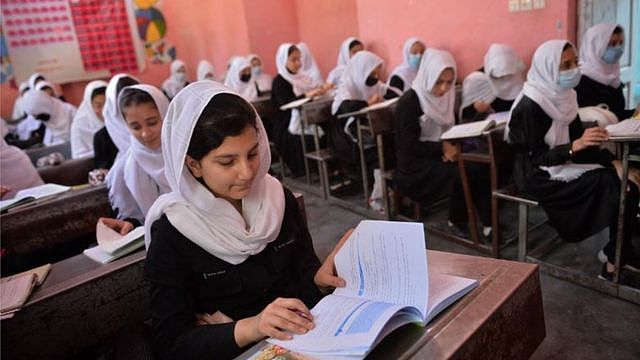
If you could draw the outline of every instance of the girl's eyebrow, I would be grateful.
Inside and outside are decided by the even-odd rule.
[[[227,158],[231,158],[236,157],[239,155],[237,154],[223,154],[213,157],[216,159]],[[259,145],[259,143],[257,143],[248,151],[251,152],[257,149]]]

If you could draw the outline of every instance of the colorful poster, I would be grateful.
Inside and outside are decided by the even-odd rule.
[[[164,38],[167,31],[167,25],[164,17],[161,11],[158,7],[159,4],[157,0],[133,0],[136,7],[135,13],[139,36],[145,45],[145,53],[150,62],[155,64],[166,63],[170,62],[176,59],[176,48]]]

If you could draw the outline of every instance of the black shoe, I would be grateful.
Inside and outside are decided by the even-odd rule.
[[[461,238],[470,239],[470,232],[467,224],[465,223],[454,223],[450,221],[447,221],[447,228],[449,233],[453,235]]]

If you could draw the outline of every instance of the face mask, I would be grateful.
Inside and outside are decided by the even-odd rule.
[[[366,78],[365,84],[370,87],[376,85],[378,83],[379,79],[375,77],[371,76],[370,76]]]
[[[241,81],[246,83],[247,82],[250,80],[251,76],[250,74],[242,74],[240,77],[240,79]]]
[[[43,113],[35,116],[36,119],[38,120],[45,121],[45,122],[50,120],[50,115],[45,113]]]
[[[214,76],[212,75],[208,75],[204,77],[206,78],[204,79],[209,80],[215,80]]]
[[[560,71],[557,82],[561,87],[568,89],[574,88],[580,81],[582,75],[579,68],[575,68],[570,70]]]
[[[252,74],[257,77],[258,76],[262,74],[262,67],[260,66],[256,66],[252,67]]]
[[[182,72],[179,72],[174,75],[176,80],[180,82],[184,82],[186,78],[186,74]]]
[[[422,55],[420,54],[410,54],[409,57],[408,62],[410,67],[413,69],[417,70],[419,67]]]
[[[607,48],[601,57],[604,62],[608,64],[613,64],[617,63],[623,54],[624,50],[625,49],[621,46],[617,46],[613,47],[607,47]]]

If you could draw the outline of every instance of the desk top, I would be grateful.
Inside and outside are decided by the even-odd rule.
[[[367,358],[412,358],[423,359],[468,358],[528,358],[542,341],[545,335],[544,319],[537,265],[428,250],[428,260],[429,270],[480,280],[480,285],[438,316],[424,328],[414,325],[406,325],[387,336]],[[243,354],[238,359],[247,359],[265,346],[266,342],[262,341]]]

